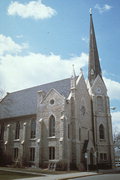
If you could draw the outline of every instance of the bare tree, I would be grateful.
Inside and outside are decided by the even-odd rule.
[[[120,149],[120,131],[116,126],[113,131],[113,134],[114,146]]]
[[[113,130],[113,134],[114,146],[115,160],[116,166],[120,165],[119,161],[120,163],[120,131],[116,126]]]

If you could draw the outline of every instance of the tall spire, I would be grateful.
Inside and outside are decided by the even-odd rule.
[[[97,76],[98,75],[102,76],[101,74],[101,70],[99,58],[97,47],[96,39],[95,34],[93,22],[92,15],[92,11],[90,8],[90,35],[89,50],[89,62],[88,73],[88,77],[91,87],[94,81]]]

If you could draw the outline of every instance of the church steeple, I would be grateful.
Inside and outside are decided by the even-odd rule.
[[[95,34],[93,22],[92,16],[92,12],[90,8],[90,35],[89,50],[89,62],[88,73],[88,77],[91,87],[94,81],[97,76],[98,75],[102,76],[101,71],[100,63],[99,58],[97,46]]]

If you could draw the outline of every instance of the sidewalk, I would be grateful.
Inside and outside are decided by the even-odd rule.
[[[98,173],[96,172],[77,172],[62,174],[47,174],[34,172],[30,171],[32,172],[25,171],[8,169],[0,168],[0,170],[15,172],[27,174],[39,175],[37,177],[25,178],[21,178],[16,180],[68,180],[66,179],[70,180],[72,178],[84,177],[89,176],[93,176],[99,174],[117,173],[120,173],[120,167],[118,168],[111,169],[105,170],[101,170],[99,169]]]
[[[78,173],[69,173],[65,174],[53,175],[46,175],[42,177],[34,177],[30,178],[16,179],[19,180],[65,180],[73,178],[81,177],[90,176],[97,175],[97,173],[95,172],[80,172]]]
[[[75,172],[71,173],[59,174],[48,174],[33,172],[24,171],[15,169],[8,169],[0,168],[0,170],[7,172],[7,171],[10,172],[15,172],[27,174],[37,175],[39,176],[27,178],[21,178],[16,180],[65,180],[73,178],[81,177],[90,176],[91,176],[99,174],[95,172]]]
[[[117,173],[119,172],[120,174],[120,168],[116,168],[112,169],[104,170],[99,170],[97,174],[97,172],[81,172],[69,173],[56,175],[48,174],[42,174],[40,175],[45,175],[40,177],[25,178],[21,179],[16,179],[19,180],[69,180],[73,178],[77,178],[81,177],[92,176],[99,174],[104,174],[113,173]]]

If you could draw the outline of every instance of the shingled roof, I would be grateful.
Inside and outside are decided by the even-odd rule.
[[[70,78],[69,78],[67,79],[66,79],[50,83],[30,88],[15,92],[11,93],[10,93],[1,101],[0,106],[0,119],[10,118],[23,116],[28,115],[36,114],[37,102],[37,92],[41,90],[45,91],[46,93],[51,89],[55,89],[62,95],[67,98],[70,92]]]

